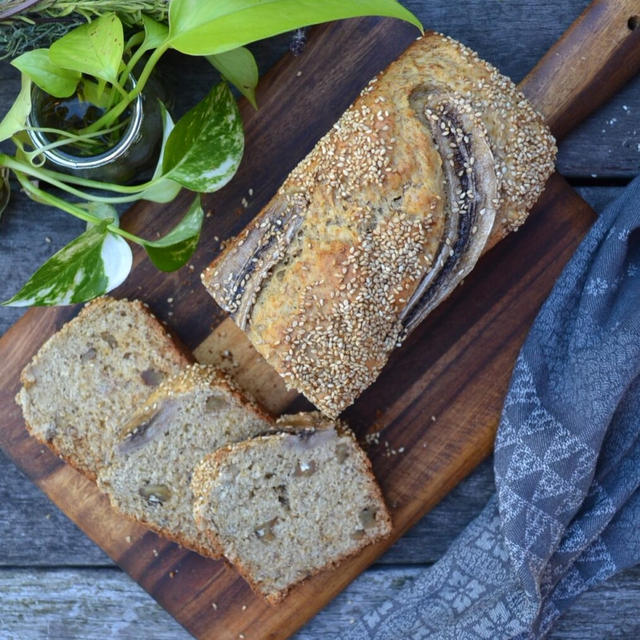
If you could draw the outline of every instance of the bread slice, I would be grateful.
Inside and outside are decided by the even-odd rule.
[[[32,435],[49,446],[67,462],[93,479],[111,451],[120,426],[162,380],[185,367],[191,360],[142,302],[102,297],[86,305],[78,315],[47,340],[21,374],[22,387],[15,398],[21,407],[27,427]]]
[[[227,446],[208,456],[197,466],[193,476],[194,516],[197,524],[210,538],[212,542],[237,568],[254,589],[273,604],[281,600],[293,585],[355,553],[364,547],[387,536],[391,530],[391,521],[380,491],[372,474],[370,462],[353,437],[341,424],[322,420],[317,413],[280,418],[276,426],[282,431]]]
[[[245,439],[273,428],[273,419],[241,394],[219,370],[211,366],[194,364],[162,383],[143,406],[137,410],[125,428],[109,462],[98,475],[98,486],[108,493],[113,506],[159,533],[203,555],[217,557],[217,553],[205,534],[197,530],[193,519],[192,496],[190,485],[193,469],[207,454],[226,444]]]

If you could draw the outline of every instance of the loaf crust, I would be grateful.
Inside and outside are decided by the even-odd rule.
[[[480,255],[522,224],[553,169],[556,147],[548,128],[514,84],[460,43],[431,32],[418,40],[396,61],[367,85],[361,95],[291,174],[256,219],[202,274],[203,283],[219,304],[231,314],[266,360],[280,373],[289,387],[303,392],[324,414],[335,417],[375,380],[391,352],[410,330],[462,280]]]

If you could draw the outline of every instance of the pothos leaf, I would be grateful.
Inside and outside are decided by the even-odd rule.
[[[106,220],[90,228],[46,261],[31,277],[18,293],[2,304],[8,306],[39,306],[62,305],[86,301],[108,292],[123,282],[129,273],[132,265],[132,253],[130,247],[122,237],[114,235],[107,230],[108,221]]]
[[[368,15],[395,17],[410,22],[422,30],[422,26],[416,17],[395,0],[261,0],[217,0],[213,3],[200,0],[172,0],[169,6],[169,45],[181,52],[193,55],[210,55],[224,52],[264,38],[305,26],[340,19]]]
[[[167,26],[155,20],[149,16],[143,13],[142,16],[142,20],[145,32],[145,38],[140,47],[144,51],[148,51],[160,47],[167,39],[169,31]]]
[[[29,51],[14,59],[11,64],[30,77],[35,84],[48,94],[58,98],[70,97],[75,91],[81,76],[79,72],[59,67],[51,61],[48,50],[42,48]]]
[[[87,24],[80,25],[52,44],[49,50],[51,61],[58,66],[95,76],[113,84],[117,84],[119,67],[124,49],[124,39],[122,23],[115,13],[108,13]]]
[[[139,198],[155,202],[163,203],[172,201],[177,195],[182,188],[180,184],[162,175],[165,147],[170,134],[174,127],[174,123],[168,111],[162,102],[159,102],[161,115],[163,124],[163,135],[160,152],[156,167],[151,181],[153,184],[140,193]]]
[[[0,168],[0,218],[8,204],[10,197],[10,192],[9,173],[8,169],[4,168]]]
[[[25,129],[27,118],[31,110],[31,81],[29,77],[22,73],[21,82],[21,89],[16,99],[8,112],[0,123],[0,142],[10,138],[15,134]]]
[[[194,191],[201,192],[213,192],[225,185],[234,175],[241,161],[244,149],[244,137],[241,117],[236,103],[226,83],[220,83],[199,103],[180,119],[171,133],[165,147],[163,163],[163,171],[165,176]]]
[[[207,56],[207,60],[217,69],[226,80],[237,88],[241,94],[245,96],[252,106],[257,109],[255,94],[255,89],[258,83],[259,75],[257,64],[253,55],[250,50],[244,47],[239,48],[215,55]]]
[[[192,203],[187,213],[178,225],[162,238],[156,241],[146,241],[144,245],[148,255],[155,266],[162,271],[173,271],[184,265],[191,256],[197,246],[204,217],[199,194]]]
[[[104,89],[99,83],[92,81],[87,77],[84,77],[79,84],[77,93],[80,99],[103,109],[107,109],[111,103],[112,97],[109,91],[104,91]]]

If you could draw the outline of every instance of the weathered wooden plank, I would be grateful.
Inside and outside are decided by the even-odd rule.
[[[593,208],[599,215],[607,205],[620,196],[624,189],[624,187],[605,187],[590,186],[586,187],[577,187],[576,190],[583,199]]]
[[[42,640],[94,640],[99,637],[114,640],[187,640],[192,637],[132,581],[117,569],[61,569],[43,570],[0,569],[0,591],[2,595],[0,615],[0,640]],[[580,640],[627,639],[640,637],[640,567],[624,572],[582,596],[557,624],[549,638],[553,640]],[[426,567],[377,567],[360,576],[322,612],[295,635],[292,640],[320,640],[337,637],[372,606],[384,601],[417,576]]]
[[[560,144],[557,165],[560,173],[570,178],[628,179],[640,174],[640,77],[636,78],[606,105],[569,134]]]
[[[84,534],[29,480],[17,468],[4,454],[0,451],[0,467],[2,471],[2,481],[0,487],[0,566],[12,566],[29,567],[62,565],[71,566],[113,566],[112,560]],[[0,591],[0,612],[2,609],[3,598]]]
[[[638,10],[637,0],[594,0],[589,6],[545,55],[520,84],[524,94],[536,105],[548,124],[553,134],[562,139],[582,121],[617,94],[630,80],[629,70],[637,71],[640,66],[640,32],[629,22]]]
[[[38,570],[10,569],[0,570],[0,640],[95,640],[99,638],[114,640],[187,640],[193,637],[134,582],[116,568],[78,570]]]

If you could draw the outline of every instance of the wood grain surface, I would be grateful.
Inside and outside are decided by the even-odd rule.
[[[640,3],[636,0],[594,0],[564,35],[549,51],[521,83],[521,88],[545,118],[555,136],[561,138],[629,81],[630,77],[640,66]]]
[[[556,175],[526,226],[527,232],[514,235],[493,250],[458,291],[419,328],[395,355],[379,380],[346,415],[360,436],[373,429],[385,431],[381,440],[394,449],[406,448],[403,456],[388,455],[386,445],[370,451],[374,467],[394,512],[397,538],[488,453],[512,365],[527,328],[562,267],[593,219],[590,208]],[[276,610],[255,599],[232,570],[183,551],[116,517],[93,486],[27,437],[12,398],[17,386],[17,373],[43,340],[75,311],[70,309],[30,311],[0,342],[0,355],[3,359],[0,399],[5,423],[0,436],[2,446],[55,502],[193,633],[202,638],[286,637],[364,568],[383,548],[372,548],[335,572],[324,574],[302,586]],[[284,60],[262,85],[260,114],[254,115],[244,106],[248,142],[257,149],[228,188],[210,199],[207,206],[216,211],[216,233],[235,234],[273,192],[284,175],[344,109],[367,79],[405,47],[413,35],[406,27],[385,21],[367,20],[317,29],[310,44],[313,54],[303,61]],[[211,343],[211,329],[224,319],[196,281],[200,268],[213,256],[218,242],[209,232],[193,264],[176,275],[158,275],[138,254],[134,276],[119,294],[142,297],[177,329],[182,338],[204,358],[215,358],[228,334]],[[139,205],[126,217],[126,225],[133,230],[144,228],[151,218],[168,225],[188,199],[186,195],[168,208]],[[339,59],[346,48],[354,54],[327,75],[326,59]],[[238,205],[252,187],[255,197],[247,209]],[[286,394],[275,391],[279,408],[290,401]],[[261,119],[279,125],[276,139],[271,128],[261,126]],[[236,334],[235,358],[246,356]],[[307,97],[293,103],[285,98],[293,92]],[[260,385],[271,383],[268,370]],[[240,600],[248,609],[238,611]]]

